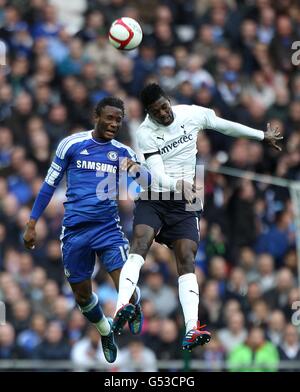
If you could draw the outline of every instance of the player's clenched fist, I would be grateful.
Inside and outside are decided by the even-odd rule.
[[[30,220],[26,225],[26,228],[24,232],[23,237],[24,244],[27,249],[33,249],[35,248],[36,234],[35,226],[35,222],[34,220]]]

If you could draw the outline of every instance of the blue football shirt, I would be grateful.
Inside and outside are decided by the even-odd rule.
[[[123,182],[119,170],[119,164],[126,156],[137,163],[137,157],[133,150],[127,146],[115,140],[101,143],[92,138],[92,130],[75,134],[65,138],[59,144],[57,148],[55,157],[48,171],[45,181],[50,186],[56,187],[66,172],[66,177],[67,189],[66,194],[67,200],[64,204],[65,212],[63,225],[67,227],[86,222],[106,222],[112,219],[118,219],[118,208],[117,197],[119,188],[119,184]]]

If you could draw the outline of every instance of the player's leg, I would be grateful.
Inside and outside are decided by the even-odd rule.
[[[199,241],[199,222],[197,214],[186,209],[185,202],[174,202],[169,204],[171,208],[166,218],[167,225],[159,232],[160,240],[164,243],[171,246],[175,253],[179,278],[178,277],[179,294],[179,298],[183,311],[186,328],[186,334],[182,344],[183,348],[189,350],[197,345],[207,343],[210,339],[210,333],[206,331],[202,331],[198,322],[199,289],[195,272],[195,258]]]
[[[148,251],[156,234],[162,225],[160,208],[159,203],[153,201],[137,200],[135,206],[133,228],[133,238],[130,249],[130,253],[121,271],[119,282],[119,291],[115,317],[113,324],[113,330],[119,333],[128,320],[130,325],[137,315],[132,317],[132,305],[128,303],[137,286],[141,267],[143,266]],[[140,307],[136,307],[137,311],[141,308]]]
[[[110,225],[106,225],[106,231],[101,236],[101,241],[96,237],[93,243],[93,249],[95,249],[99,258],[112,278],[117,289],[118,292],[122,268],[126,263],[128,255],[129,244],[121,230],[121,228],[117,222],[113,223]],[[122,316],[117,325],[113,325],[113,331],[120,333],[126,322],[129,321],[129,326],[132,333],[137,334],[141,331],[143,319],[141,308],[139,304],[139,289],[135,284],[132,290],[129,294],[126,304],[122,308]],[[133,284],[130,281],[130,290]]]
[[[111,363],[116,360],[117,352],[117,348],[114,339],[113,333],[111,327],[112,323],[111,319],[106,318],[99,303],[99,299],[96,293],[92,292],[92,284],[91,279],[88,279],[78,283],[70,283],[76,301],[82,313],[96,328],[101,335],[101,339],[103,350],[104,355],[107,361]]]
[[[198,245],[195,241],[188,239],[179,239],[173,242],[173,246],[176,258],[178,274],[179,298],[183,311],[186,329],[186,334],[183,340],[182,348],[190,350],[195,346],[204,344],[210,342],[210,332],[203,330],[198,321],[199,295],[199,288],[195,272],[195,257]]]
[[[76,302],[80,308],[84,316],[92,323],[93,323],[101,335],[102,336],[108,335],[110,332],[110,325],[107,319],[104,315],[101,306],[100,307],[98,296],[92,292],[92,284],[91,279],[88,279],[78,283],[70,283]]]
[[[193,328],[197,324],[198,318],[199,296],[199,289],[194,268],[194,260],[197,249],[197,245],[194,241],[186,239],[179,239],[173,243],[173,247],[176,259],[178,275],[179,275],[178,281],[179,291],[179,299],[183,310],[186,328],[189,330]]]
[[[119,281],[119,291],[115,317],[113,323],[113,331],[120,334],[127,321],[129,324],[129,328],[133,334],[137,334],[141,331],[143,319],[141,307],[139,303],[134,306],[129,303],[133,293],[137,288],[137,284],[141,267],[143,266],[146,255],[153,241],[155,234],[155,232],[153,228],[146,225],[135,225],[133,233],[133,240],[131,248],[131,252],[121,271]]]
[[[134,226],[133,233],[133,238],[132,243],[130,247],[130,253],[127,260],[124,265],[121,272],[120,276],[119,285],[119,292],[117,306],[117,310],[123,306],[129,303],[130,298],[135,290],[139,278],[140,270],[144,263],[146,256],[155,236],[155,232],[153,228],[147,225],[143,224],[139,224]]]
[[[113,271],[110,271],[109,273],[113,281],[117,291],[119,291],[119,283],[121,271],[121,268],[118,269]],[[140,299],[140,290],[138,286],[136,286],[135,290],[129,301],[129,303],[133,304],[134,306]]]
[[[99,303],[96,293],[92,293],[92,288],[91,277],[94,269],[95,259],[95,253],[90,246],[90,239],[93,234],[90,228],[82,228],[70,229],[66,228],[61,236],[63,261],[65,274],[73,291],[76,302],[84,315],[90,322],[94,324],[96,328],[102,336],[102,344],[105,357],[108,362],[114,362],[116,358],[117,348],[114,342],[114,338],[111,329],[111,323],[104,315]]]
[[[129,328],[132,334],[136,335],[140,333],[142,329],[143,321],[143,315],[140,303],[140,290],[138,286],[136,286],[135,290],[132,296],[129,301],[132,306],[128,306],[127,309],[127,313],[129,310],[129,314],[131,309],[134,309],[134,314],[132,311],[132,316],[129,321],[128,319],[129,327]],[[119,284],[121,269],[116,269],[118,270],[111,271],[110,274],[114,282],[117,291],[119,291]]]

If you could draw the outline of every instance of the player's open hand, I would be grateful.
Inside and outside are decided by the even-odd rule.
[[[278,127],[274,128],[271,128],[271,126],[269,122],[267,125],[267,130],[264,135],[264,141],[265,139],[267,143],[276,149],[280,151],[283,149],[277,144],[278,141],[283,139],[283,137],[278,129]]]
[[[27,249],[31,249],[31,250],[35,248],[36,236],[36,234],[35,225],[34,225],[30,222],[29,221],[26,225],[26,228],[24,232],[23,237],[24,244]]]

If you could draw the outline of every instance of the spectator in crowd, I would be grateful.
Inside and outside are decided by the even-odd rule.
[[[248,289],[245,271],[240,267],[236,267],[232,269],[227,282],[226,291],[225,293],[226,299],[232,298],[237,300],[242,303],[244,302],[246,293],[247,294]]]
[[[140,339],[136,338],[129,342],[127,347],[120,350],[119,355],[119,359],[117,365],[119,371],[124,372],[129,372],[127,371],[136,372],[153,372],[157,371],[157,361],[156,357],[154,353],[151,349],[144,346],[143,342]]]
[[[18,347],[20,347],[26,355],[27,358],[31,358],[36,348],[42,341],[44,337],[47,325],[47,321],[45,317],[41,314],[35,313],[32,317],[30,326],[25,330],[21,332],[18,336],[17,343]]]
[[[221,320],[221,314],[222,302],[219,291],[218,282],[215,280],[208,280],[205,284],[202,295],[200,296],[199,309],[199,316],[200,320],[204,320],[211,326],[216,328],[220,326]]]
[[[212,340],[210,345],[205,346],[203,351],[198,353],[199,356],[205,363],[204,367],[205,371],[219,371],[223,370],[224,362],[226,354],[225,353],[226,351],[219,338],[214,332],[212,335]],[[198,347],[196,351],[199,351]]]
[[[286,321],[285,316],[283,312],[279,310],[273,310],[269,317],[268,324],[266,330],[266,336],[271,342],[277,346],[279,346],[281,343],[283,339],[283,334],[285,329],[286,323]]]
[[[176,310],[177,304],[176,296],[174,290],[170,287],[168,285],[164,284],[163,277],[157,268],[157,270],[148,271],[145,281],[145,285],[141,286],[141,293],[143,298],[151,300],[154,303],[157,314],[163,317],[169,316]]]
[[[147,328],[144,334],[142,335],[142,339],[145,345],[153,350],[156,356],[158,356],[159,355],[161,346],[160,345],[160,338],[161,324],[162,320],[158,315],[154,314],[147,320]],[[143,305],[145,305],[145,301],[144,300]]]
[[[276,282],[276,286],[272,289],[265,292],[264,297],[267,302],[272,309],[277,308],[282,308],[287,304],[288,300],[288,296],[290,291],[294,286],[294,278],[292,272],[287,268],[285,267],[280,269],[277,273]]]
[[[104,357],[102,349],[101,341],[101,337],[95,328],[89,326],[86,333],[83,338],[76,342],[72,348],[71,354],[71,358],[73,362],[77,365],[89,366],[91,367],[95,366],[99,363],[107,364]]]
[[[71,346],[72,346],[83,337],[86,327],[86,321],[80,310],[75,308],[71,312],[68,319],[68,324],[66,330],[67,337],[69,341]]]
[[[14,303],[13,306],[12,311],[13,323],[15,330],[16,333],[18,334],[28,328],[29,326],[31,315],[31,306],[30,304],[27,300],[23,299]]]
[[[257,262],[258,266],[258,272],[260,277],[260,281],[261,289],[263,293],[274,288],[276,283],[276,278],[274,270],[274,262],[273,257],[269,254],[261,254],[258,258]]]
[[[180,338],[179,334],[178,327],[175,321],[171,319],[163,319],[160,324],[159,345],[159,351],[157,354],[158,359],[166,360],[179,359],[181,358],[181,352],[179,348],[180,346]]]
[[[283,338],[278,348],[279,356],[280,360],[285,361],[289,366],[289,362],[296,361],[300,361],[300,352],[299,333],[297,329],[293,324],[290,323],[286,325]],[[291,366],[282,368],[282,371],[298,371],[298,367],[296,365],[294,368]]]
[[[45,334],[44,338],[41,342],[35,349],[33,353],[33,358],[47,360],[65,360],[70,359],[70,347],[63,337],[63,332],[62,328],[59,323],[55,321],[51,321],[48,325]]]
[[[270,311],[268,305],[265,300],[261,299],[257,299],[252,305],[252,307],[248,315],[248,323],[252,326],[258,326],[264,329],[264,331],[267,327],[268,320]]]
[[[275,345],[265,340],[263,329],[256,327],[250,330],[247,340],[244,344],[238,346],[228,355],[228,364],[230,371],[276,371],[278,366],[279,358],[278,352]]]
[[[247,331],[245,327],[245,322],[244,315],[240,312],[235,312],[228,320],[228,325],[224,328],[220,329],[218,332],[218,337],[222,345],[227,353],[229,353],[237,346],[245,342],[247,337]]]
[[[15,332],[13,326],[8,323],[0,326],[0,359],[10,359],[23,358],[23,354],[22,350],[18,349],[15,342]]]

